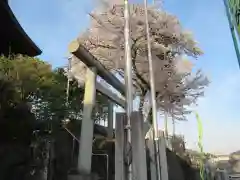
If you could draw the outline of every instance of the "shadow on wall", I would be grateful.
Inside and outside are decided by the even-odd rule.
[[[199,170],[192,167],[190,163],[178,156],[173,152],[168,149],[167,148],[166,154],[167,153],[168,168],[169,176],[169,180],[198,180],[200,179],[198,173],[199,175]]]

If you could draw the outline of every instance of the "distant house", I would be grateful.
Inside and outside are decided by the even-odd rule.
[[[236,174],[240,174],[240,151],[237,151],[230,154],[230,161],[229,161],[231,165],[231,167],[232,173]]]
[[[240,157],[240,151],[237,151],[227,155],[219,155],[213,158],[212,157],[212,161],[216,164],[216,167],[220,169],[224,169],[227,170],[230,175],[240,177],[240,175],[239,176],[237,175],[240,174]]]
[[[216,162],[223,161],[229,161],[229,155],[217,155],[217,156],[212,159]]]
[[[21,54],[31,56],[36,56],[41,54],[41,51],[36,45],[30,38],[23,29],[16,18],[9,5],[7,0],[0,0],[0,20],[1,24],[0,33],[0,55],[4,55],[7,56],[10,54]]]

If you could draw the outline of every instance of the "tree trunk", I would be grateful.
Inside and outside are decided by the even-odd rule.
[[[139,113],[140,111],[143,115],[143,111],[144,101],[144,96],[140,96],[139,110]]]
[[[172,120],[173,130],[173,134],[172,132],[174,138],[175,136],[175,121],[173,117],[172,116]]]
[[[165,138],[168,139],[168,121],[167,112],[165,112],[164,115],[164,119],[165,133]]]

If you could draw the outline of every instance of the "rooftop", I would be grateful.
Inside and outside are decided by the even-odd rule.
[[[18,22],[18,21],[15,16],[8,4],[7,0],[0,0],[0,21],[2,25],[0,29],[0,37],[1,41],[0,46],[0,54],[6,55],[7,56],[10,54],[22,54],[30,56],[36,56],[41,54],[41,51],[26,33]]]

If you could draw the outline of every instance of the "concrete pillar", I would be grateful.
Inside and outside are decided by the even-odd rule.
[[[124,127],[126,119],[126,117],[125,113],[118,113],[116,114],[115,127],[115,180],[125,180],[125,175],[124,158]]]
[[[148,138],[147,145],[149,149],[150,163],[151,179],[152,180],[157,180],[157,169],[155,159],[154,141],[153,137],[153,133],[152,128],[150,129],[149,130],[146,136],[147,140]]]
[[[133,112],[131,118],[131,123],[132,137],[131,135],[132,141],[132,145],[133,169],[133,178],[139,180],[146,180],[147,178],[147,174],[146,157],[145,140],[145,136],[143,128],[143,118],[140,112]]]
[[[158,145],[159,145],[160,160],[161,170],[161,180],[168,180],[168,166],[167,162],[166,149],[166,141],[163,133],[161,134],[160,134],[159,138],[158,142],[159,141]]]
[[[95,85],[96,83],[96,70],[97,69],[93,68],[87,70],[85,85],[84,101],[83,114],[83,118],[81,128],[80,145],[79,149],[78,166],[78,170],[83,173],[85,174],[89,174],[91,173],[91,169],[92,149],[92,143],[93,135],[94,123],[92,119],[91,120],[92,115],[92,111],[95,103],[96,91]]]

